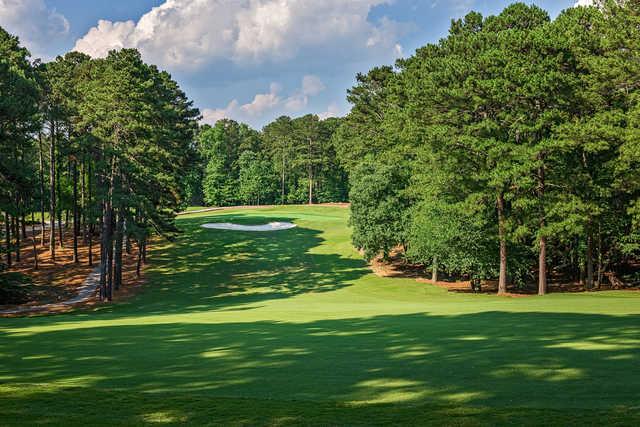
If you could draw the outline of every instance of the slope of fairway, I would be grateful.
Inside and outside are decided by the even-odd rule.
[[[528,424],[640,423],[640,292],[557,295],[516,299],[455,294],[410,280],[380,278],[372,274],[350,244],[346,209],[327,207],[292,207],[211,212],[180,217],[177,223],[185,232],[177,242],[153,248],[146,290],[127,303],[57,316],[0,320],[0,425],[43,423],[77,425],[167,423],[256,425],[260,424],[493,424],[509,422]],[[298,228],[268,233],[202,229],[204,223],[264,224],[274,221],[292,221]]]

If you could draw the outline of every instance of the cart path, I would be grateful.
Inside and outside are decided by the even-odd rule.
[[[26,314],[47,312],[51,311],[53,312],[69,308],[75,305],[84,303],[92,299],[96,294],[99,286],[100,272],[99,265],[87,276],[82,284],[77,289],[77,295],[74,297],[64,301],[47,304],[30,306],[20,306],[10,309],[0,310],[0,315]]]

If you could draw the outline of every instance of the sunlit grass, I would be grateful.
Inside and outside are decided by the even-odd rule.
[[[505,424],[637,424],[640,420],[640,372],[640,293],[612,292],[509,299],[492,296],[455,294],[411,280],[380,278],[372,274],[350,243],[346,209],[321,207],[292,207],[213,212],[179,217],[178,224],[185,232],[175,244],[162,243],[153,247],[147,285],[141,294],[122,304],[57,316],[0,320],[0,425],[64,424],[69,425],[157,424],[238,425]],[[293,220],[299,228],[272,233],[251,233],[201,229],[200,224],[210,222],[264,223],[275,220]]]

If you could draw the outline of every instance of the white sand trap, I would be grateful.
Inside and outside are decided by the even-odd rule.
[[[243,225],[231,223],[213,223],[203,224],[202,227],[208,229],[228,230],[239,231],[249,231],[253,232],[272,231],[288,230],[296,227],[296,225],[292,223],[288,222],[273,222],[263,225]]]

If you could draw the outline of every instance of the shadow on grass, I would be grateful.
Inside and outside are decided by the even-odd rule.
[[[126,306],[110,307],[97,313],[30,319],[26,329],[22,319],[10,319],[0,331],[0,425],[24,424],[91,425],[165,423],[260,425],[483,424],[638,424],[640,403],[640,315],[618,316],[570,313],[526,313],[486,312],[445,316],[422,314],[389,315],[349,319],[329,319],[302,323],[266,321],[242,322],[242,313],[270,300],[343,288],[370,271],[363,261],[323,252],[321,231],[301,228],[273,233],[243,233],[200,229],[212,216],[180,221],[186,232],[174,249],[154,252],[154,267],[147,292]],[[83,328],[82,317],[111,321],[130,316],[132,322],[143,322],[132,315],[212,311],[239,311],[234,323],[181,323],[123,324]],[[235,215],[214,216],[216,222],[264,223],[282,218]],[[54,327],[40,332],[38,326]]]
[[[263,224],[275,221],[290,221],[290,218],[262,217],[253,215],[233,214],[180,220],[180,225],[184,232],[170,251],[158,250],[152,254],[153,270],[148,274],[149,286],[143,296],[135,301],[136,309],[147,314],[165,314],[179,312],[193,312],[224,309],[229,307],[274,299],[285,298],[309,292],[329,292],[346,286],[370,272],[364,260],[344,258],[338,254],[311,253],[313,249],[322,244],[321,231],[300,227],[294,229],[271,232],[245,232],[203,229],[202,224],[213,222],[233,222],[243,224]],[[247,310],[252,307],[236,307],[237,310]]]
[[[298,324],[266,322],[211,324],[164,324],[71,329],[22,335],[5,335],[0,340],[2,359],[0,377],[6,386],[28,383],[46,384],[53,389],[49,392],[32,389],[33,393],[55,394],[69,386],[82,388],[88,396],[100,396],[100,390],[119,390],[151,396],[169,395],[331,402],[362,404],[427,404],[439,407],[546,408],[558,410],[632,408],[638,410],[640,391],[638,378],[640,362],[640,316],[485,312],[455,316],[434,316],[420,314],[337,320],[327,320]],[[18,394],[2,396],[1,408],[20,398]],[[25,393],[23,403],[28,407],[29,395]],[[169,408],[180,413],[181,407]]]

